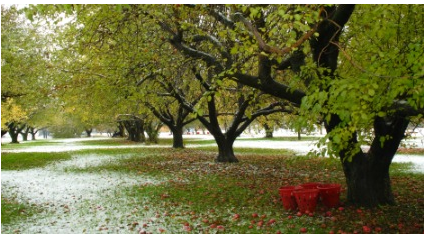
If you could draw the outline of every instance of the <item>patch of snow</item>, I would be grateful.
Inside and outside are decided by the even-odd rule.
[[[136,185],[155,185],[161,181],[140,175],[116,172],[102,171],[94,173],[86,172],[65,172],[70,168],[82,168],[101,165],[105,162],[113,162],[118,159],[110,156],[100,156],[88,155],[75,157],[71,160],[55,163],[42,168],[18,171],[1,171],[2,196],[9,198],[17,198],[20,202],[40,206],[46,211],[41,215],[34,215],[24,222],[8,226],[2,225],[2,233],[11,233],[15,230],[19,230],[19,233],[44,233],[49,234],[56,233],[60,234],[71,233],[104,233],[104,229],[98,223],[103,223],[108,226],[114,226],[113,233],[135,233],[121,223],[130,223],[136,221],[141,221],[140,217],[128,215],[138,205],[126,199],[125,190]],[[120,220],[108,220],[107,219],[117,218]]]
[[[413,169],[414,172],[424,173],[424,155],[420,155],[402,154],[396,154],[394,157],[392,162],[399,163],[409,163],[409,162],[413,163],[414,166]]]

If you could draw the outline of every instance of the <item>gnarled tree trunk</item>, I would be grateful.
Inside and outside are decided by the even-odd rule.
[[[239,162],[239,161],[234,154],[233,148],[234,140],[235,142],[235,137],[224,135],[217,135],[219,136],[214,136],[216,142],[218,146],[218,154],[216,158],[216,162],[234,163]]]
[[[25,124],[22,124],[24,125],[14,122],[12,122],[7,125],[9,129],[8,131],[10,136],[12,140],[11,143],[19,143],[18,140],[18,136],[23,129],[25,128]]]
[[[342,163],[348,189],[347,198],[348,202],[357,205],[368,207],[374,207],[380,205],[395,204],[395,200],[392,191],[389,170],[393,158],[408,126],[410,120],[403,118],[384,119],[377,116],[374,123],[374,127],[375,137],[371,145],[370,150],[366,153],[361,152],[355,155],[351,161],[343,160],[344,153],[340,156]],[[389,140],[387,137],[391,137]]]

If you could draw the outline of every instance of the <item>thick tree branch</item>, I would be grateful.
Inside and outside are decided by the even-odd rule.
[[[282,48],[282,49],[268,45],[266,43],[263,39],[259,32],[254,25],[250,22],[240,13],[235,13],[234,16],[235,19],[241,21],[249,31],[253,34],[255,38],[258,43],[259,48],[263,51],[267,53],[274,53],[281,56],[284,56],[289,53],[294,49],[298,47],[313,36],[317,29],[318,24],[315,25],[312,29],[308,31],[293,44],[293,45]]]
[[[211,8],[208,8],[208,11],[210,14],[212,16],[218,21],[225,25],[226,26],[231,29],[234,29],[235,27],[235,23],[228,18],[226,17],[221,13],[216,11]]]
[[[228,77],[243,84],[260,90],[266,93],[277,97],[283,99],[287,100],[293,103],[296,107],[300,107],[301,102],[302,98],[306,95],[303,91],[294,89],[288,86],[278,82],[274,80],[270,80],[266,83],[262,83],[259,77],[238,73],[232,75],[228,75]]]

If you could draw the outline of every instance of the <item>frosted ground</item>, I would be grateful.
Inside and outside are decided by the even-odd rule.
[[[133,175],[107,171],[92,173],[66,172],[71,169],[97,166],[109,162],[115,162],[119,159],[124,159],[132,154],[118,156],[96,155],[83,155],[75,156],[70,160],[53,163],[43,168],[37,168],[20,171],[1,171],[1,185],[2,195],[7,198],[13,197],[26,203],[43,207],[43,213],[35,215],[22,222],[9,226],[2,226],[2,233],[45,233],[49,234],[90,233],[136,233],[141,227],[133,228],[131,223],[143,223],[148,222],[152,223],[152,227],[163,228],[172,231],[172,227],[155,220],[156,211],[148,209],[148,200],[144,203],[137,203],[133,200],[129,200],[124,194],[126,190],[135,185],[157,185],[168,180],[159,180],[139,175]],[[111,139],[107,137],[96,137],[94,138],[66,139],[62,140],[55,139],[55,145],[22,148],[18,150],[7,149],[7,152],[50,152],[73,151],[83,149],[114,148],[140,147],[144,145],[112,146],[81,146],[77,142],[82,140]],[[300,154],[305,154],[316,148],[313,141],[273,141],[269,140],[253,141],[246,140],[252,136],[245,135],[235,142],[234,147],[252,147],[276,149],[290,149]],[[415,172],[424,172],[424,155],[405,155],[395,155],[394,162],[413,162]],[[408,146],[424,148],[424,137],[418,132],[416,137],[406,142]],[[213,139],[209,135],[190,135],[185,137],[204,139]],[[274,135],[297,136],[293,133],[287,132]],[[2,143],[9,142],[8,137],[2,138]],[[142,216],[138,209],[144,208]],[[162,137],[169,137],[169,134],[161,134]],[[262,133],[255,136],[263,136]]]

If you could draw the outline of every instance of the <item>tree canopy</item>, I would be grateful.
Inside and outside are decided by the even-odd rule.
[[[182,147],[182,127],[196,119],[214,135],[219,148],[218,161],[227,162],[237,161],[233,156],[232,143],[254,119],[277,112],[289,113],[297,118],[297,125],[324,124],[327,134],[321,141],[323,152],[339,158],[344,169],[348,188],[348,201],[365,206],[394,203],[389,176],[390,164],[411,120],[420,120],[424,112],[423,13],[423,5],[250,5],[167,4],[163,5],[41,5],[31,6],[25,11],[29,19],[46,19],[59,25],[63,17],[72,19],[56,29],[56,45],[51,56],[43,54],[44,46],[35,45],[38,41],[29,41],[37,35],[16,26],[18,17],[2,11],[2,71],[5,75],[2,85],[2,107],[24,118],[29,114],[24,103],[17,103],[29,88],[49,88],[39,84],[45,61],[54,65],[56,75],[62,76],[54,82],[55,93],[60,94],[61,105],[88,127],[111,122],[118,116],[128,116],[139,120],[139,128],[152,114],[176,133],[174,147]],[[15,61],[25,63],[26,70],[19,74]],[[273,119],[285,120],[282,114],[274,114]],[[369,151],[362,148],[364,144],[370,145]],[[3,46],[3,28],[6,32]]]

